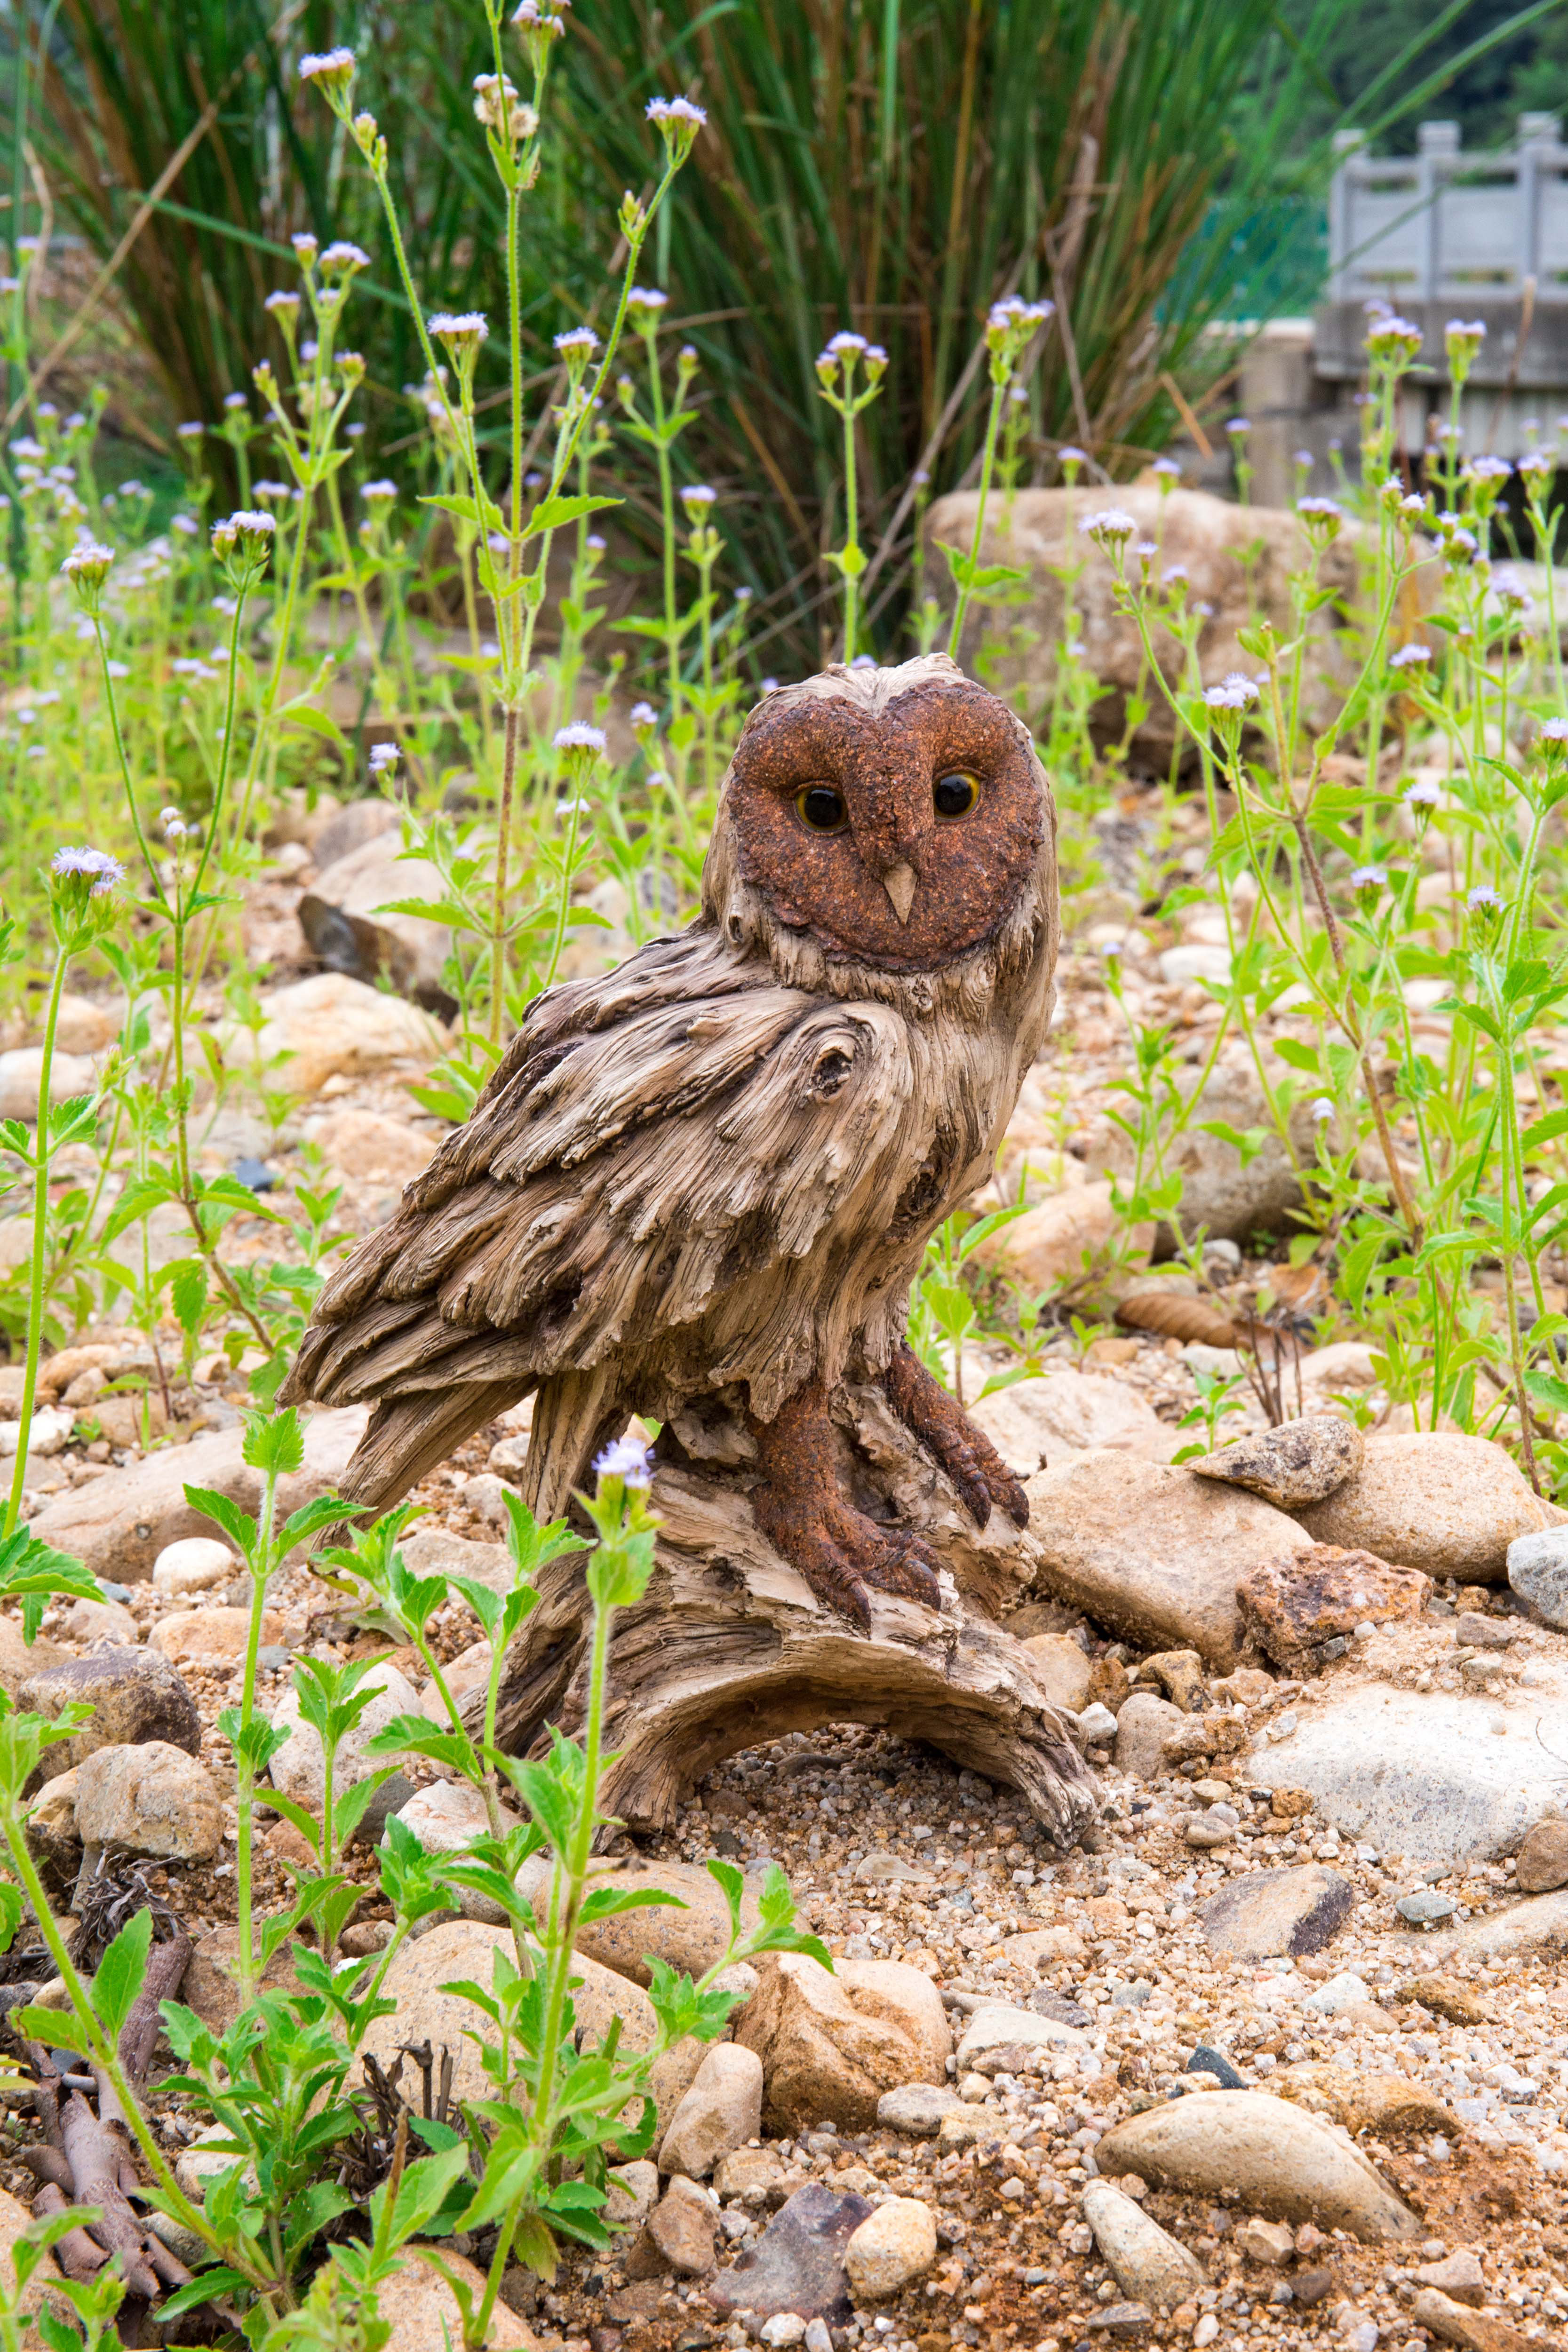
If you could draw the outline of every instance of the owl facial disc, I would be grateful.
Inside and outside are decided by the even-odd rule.
[[[1019,720],[995,696],[957,675],[916,684],[876,708],[848,691],[766,702],[750,719],[736,751],[726,788],[726,814],[734,834],[740,875],[783,925],[808,932],[828,951],[895,972],[933,971],[980,948],[999,930],[1030,882],[1044,840],[1045,807],[1038,767]]]

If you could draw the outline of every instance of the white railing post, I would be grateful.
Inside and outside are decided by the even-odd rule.
[[[1524,112],[1518,119],[1518,240],[1520,283],[1527,278],[1541,281],[1541,161],[1561,143],[1561,119],[1552,113]]]
[[[1431,121],[1418,125],[1416,198],[1422,208],[1418,224],[1417,299],[1436,301],[1442,290],[1442,192],[1451,173],[1447,168],[1460,153],[1460,126],[1448,121]]]
[[[1331,180],[1329,203],[1329,300],[1342,300],[1351,299],[1346,273],[1353,248],[1353,180],[1356,156],[1364,145],[1364,132],[1352,129],[1333,133],[1333,151],[1339,159]]]

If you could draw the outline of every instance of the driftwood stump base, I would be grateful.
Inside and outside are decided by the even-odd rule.
[[[651,1501],[663,1524],[654,1575],[641,1603],[616,1614],[612,1643],[605,1809],[637,1832],[668,1831],[684,1799],[715,1765],[734,1752],[836,1720],[874,1725],[936,1748],[961,1765],[1018,1790],[1054,1845],[1073,1848],[1098,1815],[1099,1788],[1074,1737],[1072,1719],[1047,1702],[1029,1654],[989,1612],[1033,1575],[1033,1540],[1005,1522],[977,1530],[946,1479],[895,1420],[879,1391],[850,1390],[835,1400],[847,1481],[858,1508],[920,1531],[942,1562],[942,1609],[876,1592],[868,1637],[823,1604],[756,1527],[748,1498],[743,1423],[683,1421],[664,1434]],[[510,1753],[530,1752],[552,1724],[575,1734],[583,1718],[589,1622],[581,1558],[567,1556],[540,1578],[541,1603],[511,1649],[500,1695],[498,1744]]]

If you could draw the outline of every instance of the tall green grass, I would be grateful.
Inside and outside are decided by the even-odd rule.
[[[813,361],[827,333],[853,324],[889,350],[888,391],[859,428],[863,533],[874,555],[867,604],[874,642],[892,642],[923,498],[965,481],[975,462],[986,390],[972,359],[987,304],[1010,290],[1056,302],[1020,444],[1026,478],[1052,479],[1059,445],[1081,444],[1105,477],[1125,477],[1177,429],[1171,377],[1196,394],[1228,365],[1230,347],[1211,327],[1314,289],[1286,283],[1291,257],[1314,257],[1291,201],[1322,182],[1332,123],[1304,152],[1295,130],[1325,89],[1321,60],[1352,13],[1348,0],[1319,0],[1284,33],[1274,0],[726,0],[670,12],[652,0],[590,0],[559,47],[557,100],[523,270],[525,329],[542,371],[555,331],[591,310],[600,286],[583,222],[647,169],[642,106],[665,83],[697,90],[710,118],[692,196],[662,224],[654,262],[675,322],[701,352],[705,391],[682,462],[724,494],[718,519],[785,665],[823,650],[836,587],[821,556],[839,530],[837,423],[818,397]],[[371,379],[367,448],[395,456],[412,422],[401,389],[422,371],[378,217],[289,69],[300,51],[345,41],[361,58],[360,86],[387,133],[397,196],[426,287],[454,308],[503,309],[501,205],[472,138],[472,78],[492,60],[454,0],[390,13],[342,0],[27,0],[33,42],[52,20],[33,123],[40,168],[60,213],[100,255],[111,253],[170,154],[216,98],[218,115],[134,242],[118,288],[180,415],[211,422],[277,339],[261,305],[291,275],[290,232],[353,236],[373,255],[363,341]],[[643,457],[624,447],[631,542],[657,541],[656,499],[638,498]],[[1418,35],[1406,57],[1409,89],[1420,84]]]

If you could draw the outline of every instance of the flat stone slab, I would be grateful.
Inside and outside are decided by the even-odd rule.
[[[1422,1939],[1422,1959],[1429,1964],[1467,1958],[1513,1958],[1568,1949],[1568,1888],[1528,1898],[1501,1911],[1474,1918],[1450,1933]]]
[[[1547,1750],[1568,1755],[1568,1665],[1547,1659],[1547,1680],[1492,1696],[1429,1693],[1369,1684],[1303,1713],[1298,1728],[1286,1740],[1260,1745],[1247,1758],[1247,1772],[1256,1786],[1305,1788],[1338,1831],[1425,1870],[1498,1859],[1515,1851],[1525,1833],[1562,1795],[1563,1767]]]

